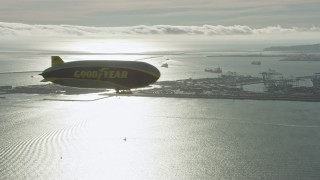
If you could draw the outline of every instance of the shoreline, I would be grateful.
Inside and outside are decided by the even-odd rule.
[[[154,94],[139,92],[133,92],[133,94],[120,94],[112,93],[108,92],[108,93],[99,94],[102,96],[106,96],[115,97],[117,96],[122,97],[120,96],[127,97],[148,97],[153,98],[151,97],[158,98],[175,98],[196,99],[220,99],[241,100],[260,100],[265,101],[263,100],[274,101],[290,101],[311,102],[320,102],[320,96],[282,96],[268,95],[262,94],[258,95],[199,95],[177,94]],[[35,92],[31,93],[15,92],[13,93],[6,93],[9,94],[29,94],[48,95],[52,94],[56,95],[60,95],[59,94],[53,93],[37,93]],[[53,99],[48,98],[44,98],[43,100],[47,100],[68,101],[79,101],[77,100]],[[82,94],[61,94],[62,95],[84,95]],[[0,99],[6,99],[6,97],[1,95]],[[102,97],[97,99],[97,100],[104,99],[107,97]],[[91,100],[81,100],[84,101],[93,101]],[[95,93],[97,92],[93,92],[91,93]],[[86,93],[84,94],[88,94],[90,93]]]
[[[204,95],[198,95],[176,94],[153,94],[137,92],[133,92],[133,94],[127,94],[105,93],[99,95],[101,96],[108,96],[106,97],[102,97],[92,100],[81,100],[73,99],[69,100],[67,99],[45,98],[42,100],[59,101],[94,101],[107,98],[110,97],[140,97],[161,98],[175,98],[196,99],[219,99],[240,100],[251,100],[272,101],[289,101],[310,102],[320,102],[320,96],[274,96],[270,95],[266,96],[258,95],[236,95],[238,96],[232,95],[212,95],[208,96]],[[33,94],[44,95],[44,93],[24,93],[20,92],[18,93],[6,93],[9,94]],[[0,97],[0,99],[6,99],[6,97]],[[70,95],[71,97],[71,94],[62,94],[60,95]],[[73,95],[84,95],[82,94],[72,94]],[[54,94],[52,93],[47,93],[49,94],[45,94],[45,95]]]
[[[113,96],[124,96],[149,97],[155,97],[174,98],[185,98],[204,99],[223,99],[242,100],[262,100],[281,101],[292,101],[311,102],[320,102],[320,96],[318,97],[298,97],[282,96],[278,97],[274,96],[243,96],[222,95],[218,95],[212,96],[214,95],[209,96],[199,95],[179,95],[175,94],[173,95],[165,94],[167,95],[161,94],[150,94],[139,93],[135,94],[128,95],[124,94],[122,95],[117,94]]]
[[[81,95],[94,93],[99,95],[112,96],[125,96],[148,97],[184,98],[218,99],[250,100],[261,100],[284,101],[320,102],[320,89],[315,87],[305,87],[288,89],[284,88],[277,89],[273,91],[257,92],[246,91],[241,88],[242,85],[247,84],[254,84],[263,82],[259,78],[248,76],[222,76],[218,78],[189,79],[173,81],[163,81],[155,83],[154,85],[145,89],[140,89],[134,90],[132,94],[116,94],[113,90],[80,88],[68,87],[50,83],[48,84],[23,86],[19,86],[15,87],[11,86],[0,86],[0,99],[6,99],[5,94],[27,94],[60,95]]]

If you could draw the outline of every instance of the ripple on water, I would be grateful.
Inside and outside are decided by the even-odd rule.
[[[52,177],[60,177],[56,175],[64,171],[64,169],[59,165],[63,159],[63,156],[67,154],[69,157],[68,150],[73,149],[81,148],[80,137],[85,127],[85,122],[82,121],[77,124],[60,129],[40,135],[40,136],[28,139],[22,140],[10,146],[4,147],[0,153],[0,164],[1,170],[0,175],[0,179],[46,179]],[[53,176],[49,175],[56,174]]]

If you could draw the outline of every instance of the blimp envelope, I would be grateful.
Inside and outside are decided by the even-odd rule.
[[[149,64],[144,62],[134,61],[123,61],[109,60],[101,61],[93,60],[81,61],[65,62],[58,56],[52,56],[52,67],[49,68],[43,71],[41,75],[44,77],[44,81],[50,81],[54,83],[66,86],[85,88],[101,88],[121,90],[127,90],[144,87],[149,85],[157,81],[160,77],[160,71],[155,67]]]

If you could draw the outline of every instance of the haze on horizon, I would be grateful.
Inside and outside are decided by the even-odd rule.
[[[182,44],[205,44],[226,46],[236,44],[251,44],[255,46],[260,43],[262,48],[271,45],[284,45],[311,44],[320,42],[320,23],[318,22],[320,2],[316,0],[297,1],[299,0],[267,1],[241,0],[213,1],[204,0],[196,1],[187,0],[169,1],[141,0],[135,1],[131,0],[107,1],[94,0],[90,1],[67,0],[63,1],[44,0],[16,0],[8,2],[2,2],[0,9],[0,35],[1,41],[0,48],[33,47],[29,45],[37,42],[39,46],[51,48],[46,42],[56,40],[60,42],[67,38],[78,39],[130,39],[147,40],[150,45],[153,41],[162,42],[167,45],[178,46]],[[133,46],[138,46],[134,42]]]

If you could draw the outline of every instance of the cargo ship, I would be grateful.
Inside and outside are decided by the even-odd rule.
[[[219,67],[218,67],[214,69],[208,68],[207,67],[204,71],[206,72],[215,73],[222,73],[222,69]]]
[[[254,65],[261,65],[261,61],[252,61],[251,64]]]

